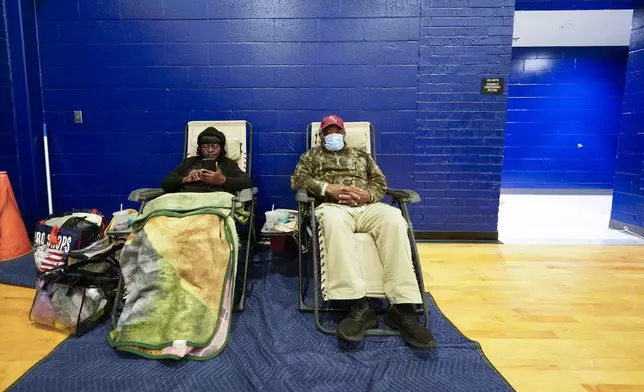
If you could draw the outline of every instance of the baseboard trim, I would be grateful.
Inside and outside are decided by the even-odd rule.
[[[555,189],[521,188],[501,188],[500,193],[504,195],[612,195],[613,191],[612,189]]]
[[[609,222],[609,228],[615,230],[628,234],[632,236],[632,234],[628,233],[629,232],[624,231],[624,227],[627,227],[629,231],[635,233],[640,236],[644,237],[644,227],[640,227],[632,224],[627,224],[620,221],[611,219]]]
[[[418,242],[448,242],[471,243],[491,243],[498,244],[502,243],[498,239],[498,231],[491,232],[471,231],[430,231],[416,230],[414,233],[415,237]]]

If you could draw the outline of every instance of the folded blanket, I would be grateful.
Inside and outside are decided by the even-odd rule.
[[[225,192],[213,192],[211,193],[174,193],[166,194],[154,199],[146,204],[144,210],[135,220],[132,225],[134,230],[140,230],[151,217],[158,216],[181,217],[197,214],[201,214],[220,213],[229,216],[233,201],[233,195]],[[248,221],[249,214],[239,202],[236,205],[234,218],[241,223]]]
[[[113,347],[149,358],[174,358],[208,359],[216,356],[224,348],[228,338],[233,299],[238,244],[234,220],[231,215],[232,195],[218,192],[214,193],[180,193],[164,195],[146,204],[145,209],[132,225],[134,229],[121,253],[121,266],[126,288],[126,300],[116,328],[109,334],[108,340]]]

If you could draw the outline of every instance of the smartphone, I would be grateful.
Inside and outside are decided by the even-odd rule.
[[[217,171],[217,161],[214,159],[204,159],[204,169],[214,172]]]

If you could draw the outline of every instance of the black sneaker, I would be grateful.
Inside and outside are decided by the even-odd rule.
[[[437,346],[433,336],[430,331],[421,324],[417,315],[412,305],[404,304],[392,305],[384,317],[385,323],[392,328],[400,332],[405,342],[413,347],[424,348],[432,348]]]
[[[376,316],[369,303],[366,298],[363,298],[358,300],[351,306],[347,317],[340,322],[336,330],[336,336],[341,339],[354,342],[361,341],[365,336],[367,330],[371,328],[375,328],[378,324]]]

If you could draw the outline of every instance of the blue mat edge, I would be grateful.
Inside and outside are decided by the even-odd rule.
[[[516,392],[516,390],[504,376],[493,364],[486,355],[482,347],[478,341],[471,339],[467,336],[453,323],[451,319],[447,317],[434,298],[428,291],[426,294],[429,299],[443,318],[464,338],[470,342],[475,345],[478,353],[484,361],[497,375],[505,384],[509,389]]]
[[[509,382],[493,364],[485,354],[481,345],[476,341],[469,338],[453,323],[451,319],[446,316],[430,292],[425,292],[429,300],[435,307],[442,317],[466,340],[472,343],[476,348],[478,354],[488,366],[502,381],[511,391],[516,391]],[[34,364],[7,388],[7,392],[16,386],[42,363],[55,353],[61,346],[74,336],[70,335],[53,348],[49,353]],[[0,283],[13,286],[35,289],[35,284],[32,286],[27,286],[19,284],[12,284],[1,282]],[[29,254],[8,262],[18,262],[27,257],[33,255],[33,253]],[[106,322],[110,322],[108,319]]]
[[[474,344],[478,353],[487,365],[492,369],[508,388],[510,390],[516,392],[516,390],[503,375],[493,364],[485,354],[481,345],[476,341],[469,338],[453,323],[451,319],[446,316],[430,292],[426,292],[427,297],[436,308],[442,317],[464,338],[468,341]],[[34,364],[24,373],[7,388],[6,391],[10,391],[42,363],[55,353],[60,347],[70,339],[75,337],[71,334],[52,349],[49,353]],[[106,322],[110,322],[108,319]]]
[[[29,253],[13,259],[3,261],[0,265],[4,264],[8,265],[9,264],[15,263],[15,264],[27,262],[32,263],[33,270],[34,274],[33,278],[33,282],[27,284],[11,283],[0,280],[0,285],[4,284],[4,285],[20,287],[35,289],[36,287],[35,277],[37,273],[35,266],[34,256],[34,252],[30,251]]]

